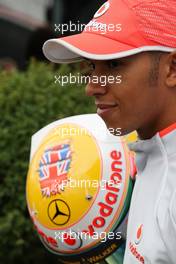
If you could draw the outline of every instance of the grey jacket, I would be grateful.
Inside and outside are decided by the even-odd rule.
[[[125,252],[124,264],[137,264],[141,263],[150,264],[176,264],[176,123],[173,125],[158,133],[152,138],[148,140],[139,141],[130,145],[130,149],[136,152],[137,175],[130,208],[127,235],[126,251]]]

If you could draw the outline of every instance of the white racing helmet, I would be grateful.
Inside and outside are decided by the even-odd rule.
[[[59,263],[95,263],[100,261],[117,251],[125,240],[126,232],[127,217],[132,191],[133,184],[130,175],[134,173],[133,155],[129,152],[125,137],[111,135],[104,122],[97,114],[90,114],[65,118],[52,123],[37,132],[32,138],[29,172],[28,172],[26,189],[28,209],[32,220],[40,238],[45,247],[50,251],[58,255]]]

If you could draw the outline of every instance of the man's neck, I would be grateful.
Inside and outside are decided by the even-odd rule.
[[[171,119],[166,122],[161,122],[158,124],[155,123],[145,127],[143,127],[137,130],[138,135],[141,140],[146,140],[151,138],[157,133],[175,123],[176,123],[176,114],[175,116],[171,118]]]

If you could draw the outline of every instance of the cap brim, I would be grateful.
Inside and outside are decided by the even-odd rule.
[[[108,38],[102,35],[87,33],[83,33],[74,35],[66,37],[55,39],[51,39],[45,42],[43,46],[43,52],[47,59],[53,62],[58,63],[70,63],[80,61],[84,58],[100,60],[105,60],[123,57],[130,55],[130,51],[135,48]]]
[[[55,39],[51,39],[45,42],[43,46],[43,52],[47,59],[55,63],[71,63],[80,61],[84,58],[95,60],[107,60],[116,59],[133,55],[141,52],[148,51],[164,51],[168,52],[173,50],[173,48],[151,45],[152,46],[144,45],[138,47],[130,46],[126,44],[116,40],[108,38],[103,35],[92,33],[83,32],[83,33],[78,34],[66,37]]]

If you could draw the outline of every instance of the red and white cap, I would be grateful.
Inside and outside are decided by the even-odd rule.
[[[161,51],[170,52],[176,50],[176,0],[109,0],[96,12],[93,18],[86,26],[80,34],[55,39],[51,39],[45,42],[43,48],[44,55],[51,61],[57,63],[69,63],[79,61],[84,57],[89,59],[104,60],[115,59],[132,55],[145,51]]]

